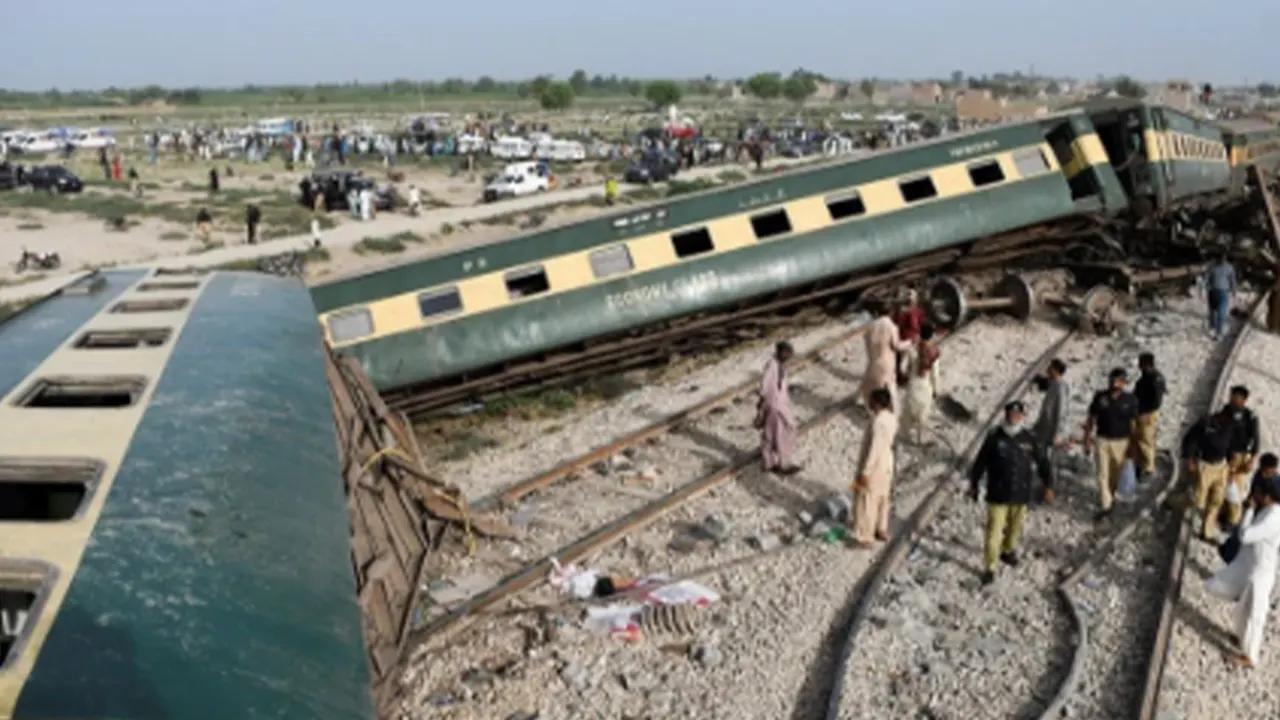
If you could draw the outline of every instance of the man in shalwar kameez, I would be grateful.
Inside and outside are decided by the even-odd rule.
[[[882,387],[871,390],[868,407],[872,415],[863,434],[857,473],[853,488],[855,497],[852,516],[854,541],[857,548],[871,547],[873,539],[884,541],[889,539],[890,499],[895,466],[893,448],[898,422],[893,406],[889,387]]]
[[[1273,481],[1258,488],[1252,499],[1254,507],[1248,510],[1240,527],[1240,550],[1231,563],[1217,573],[1207,584],[1207,590],[1220,597],[1236,601],[1234,624],[1235,636],[1241,651],[1230,659],[1236,664],[1248,668],[1254,667],[1259,660],[1271,595],[1277,572],[1277,557],[1280,551],[1280,487]]]
[[[757,424],[761,431],[761,454],[764,470],[793,475],[799,468],[791,463],[796,429],[795,417],[789,397],[788,378],[786,365],[794,354],[792,346],[785,341],[777,343],[774,356],[766,363],[761,379],[757,420]]]
[[[864,404],[870,407],[870,394],[877,388],[886,388],[890,391],[892,411],[897,412],[897,352],[905,350],[911,346],[911,342],[902,340],[897,326],[891,317],[887,305],[882,305],[875,320],[871,322],[865,333],[865,343],[867,359],[866,369],[859,392]]]

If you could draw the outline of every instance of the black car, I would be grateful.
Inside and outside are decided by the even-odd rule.
[[[678,164],[675,159],[660,153],[652,153],[646,155],[630,164],[625,171],[624,178],[625,182],[644,184],[666,181],[677,174]]]
[[[24,174],[21,166],[11,164],[7,162],[0,162],[0,190],[10,189],[14,189],[24,183]]]
[[[25,181],[34,189],[47,191],[51,193],[77,193],[83,189],[83,184],[79,178],[64,167],[60,166],[37,166],[26,172]]]
[[[325,196],[325,208],[330,211],[349,209],[348,195],[353,189],[358,192],[367,187],[374,192],[374,208],[379,211],[391,210],[395,202],[394,194],[389,190],[379,190],[374,182],[357,171],[339,170],[315,171],[312,176],[300,182],[300,202],[308,208],[313,207],[315,193],[320,192]]]

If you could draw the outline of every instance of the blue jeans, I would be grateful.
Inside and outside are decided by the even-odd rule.
[[[1209,315],[1210,328],[1215,336],[1221,337],[1226,330],[1229,305],[1229,294],[1224,290],[1211,289],[1208,293]]]

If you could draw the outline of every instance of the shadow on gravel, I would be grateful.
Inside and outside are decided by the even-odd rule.
[[[819,357],[813,361],[813,365],[821,368],[834,377],[845,381],[856,387],[862,380],[862,376],[838,366],[825,358]]]
[[[1175,611],[1176,618],[1196,632],[1207,645],[1214,646],[1224,654],[1235,652],[1235,646],[1228,631],[1211,619],[1207,617],[1197,608],[1183,601],[1179,601]]]

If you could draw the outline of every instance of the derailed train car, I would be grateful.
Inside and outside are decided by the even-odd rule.
[[[667,320],[750,301],[773,292],[862,271],[1002,233],[1087,216],[1164,212],[1193,197],[1228,191],[1232,169],[1221,128],[1169,109],[1123,99],[1090,103],[1033,121],[994,127],[678,199],[313,287],[312,296],[331,347],[358,359],[379,390],[414,388],[593,338],[648,327]]]
[[[307,294],[297,283],[259,274],[154,275],[146,271],[111,271],[96,275],[0,324],[0,718],[373,718],[368,669],[348,543],[348,522],[321,342]]]

